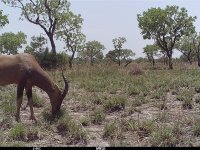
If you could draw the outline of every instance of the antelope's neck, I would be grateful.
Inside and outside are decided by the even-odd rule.
[[[56,86],[53,81],[50,77],[45,71],[44,73],[43,73],[40,75],[36,76],[37,79],[35,79],[35,85],[43,90],[47,93],[51,100],[52,96],[54,96],[57,89]]]

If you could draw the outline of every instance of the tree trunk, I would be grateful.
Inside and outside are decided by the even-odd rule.
[[[53,54],[56,56],[56,48],[55,43],[53,37],[53,35],[49,34],[48,35],[51,45],[52,49],[51,49]]]
[[[72,69],[73,65],[73,61],[75,53],[75,51],[73,51],[71,56],[69,60],[69,68]]]
[[[90,65],[93,66],[93,58],[94,57],[90,56]]]
[[[169,65],[169,69],[173,69],[172,56],[172,50],[168,50],[170,51],[167,51],[167,54],[169,62],[168,61]]]
[[[198,63],[198,67],[200,67],[200,57],[198,53],[197,56],[198,61],[197,59]]]
[[[121,55],[121,50],[119,48],[118,52],[119,51],[118,60],[118,64],[120,67],[121,63],[120,57]]]
[[[49,34],[47,34],[49,38],[51,45],[52,49],[51,50],[52,54],[53,54],[51,59],[53,63],[52,62],[53,66],[51,67],[53,67],[57,66],[57,62],[56,51],[56,47],[54,42],[53,35]]]
[[[187,58],[190,65],[192,65],[192,61],[190,57],[188,56]]]
[[[173,69],[172,57],[170,55],[169,60],[169,69]]]
[[[152,62],[153,68],[155,65],[155,61],[153,57]]]

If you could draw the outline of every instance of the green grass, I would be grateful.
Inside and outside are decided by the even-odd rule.
[[[125,109],[126,101],[127,103],[127,98],[124,96],[116,96],[106,101],[105,102],[104,107],[106,111],[110,112],[119,111]]]
[[[109,123],[104,126],[103,133],[103,138],[108,139],[113,139],[120,138],[122,136],[122,132],[120,127],[119,126],[116,122],[112,122],[114,123]]]
[[[10,133],[10,137],[14,140],[20,140],[24,141],[26,139],[27,129],[25,125],[21,124],[16,124],[15,126],[11,128]]]
[[[150,138],[150,139],[152,146],[157,147],[174,147],[179,143],[179,139],[177,139],[177,138],[173,132],[172,128],[166,127],[162,127],[162,128],[155,130],[153,130],[155,131],[151,133]]]
[[[44,106],[44,99],[43,101],[42,97],[35,93],[33,93],[33,106],[35,107],[39,107],[37,108],[42,107]]]
[[[42,113],[43,119],[44,121],[50,124],[56,123],[57,121],[66,115],[67,115],[67,113],[64,109],[60,109],[58,113],[56,115],[52,115],[52,114],[49,108],[45,108]]]
[[[111,145],[116,146],[124,145],[133,146],[187,146],[188,143],[197,141],[200,134],[200,127],[194,122],[195,118],[198,113],[193,111],[198,111],[200,100],[199,96],[200,74],[200,69],[193,69],[183,70],[175,68],[174,70],[156,69],[153,70],[148,68],[143,69],[144,73],[137,75],[131,73],[132,65],[125,68],[116,66],[109,66],[95,65],[94,67],[76,66],[71,70],[66,70],[65,73],[70,81],[70,85],[69,92],[62,105],[62,108],[56,116],[51,116],[51,108],[38,108],[36,109],[44,111],[36,117],[42,119],[36,128],[31,128],[26,122],[22,122],[25,127],[16,127],[17,123],[14,120],[14,115],[16,111],[16,87],[0,87],[0,96],[1,118],[0,122],[1,132],[0,139],[6,141],[0,145],[11,145],[8,141],[22,140],[23,144],[32,143],[42,135],[43,140],[50,138],[50,135],[59,134],[58,136],[61,137],[64,145],[73,145],[78,146],[82,143],[87,144],[89,142],[105,140]],[[33,96],[34,106],[40,107],[45,105],[50,106],[49,100],[46,100],[38,95]],[[54,81],[58,84],[60,88],[63,88],[62,76],[59,71],[52,71]],[[192,110],[180,110],[185,112],[192,111],[191,113],[179,113],[179,117],[174,111],[181,109],[188,109],[192,108]],[[100,129],[99,133],[90,131],[93,127]],[[183,142],[181,137],[189,137]],[[165,111],[163,106],[169,107]],[[181,123],[176,124],[178,118]],[[66,113],[67,109],[71,113]],[[193,98],[196,103],[193,104]]]
[[[97,109],[91,112],[89,116],[90,117],[90,121],[94,124],[102,124],[103,120],[104,122],[105,120],[106,115],[103,109],[101,108],[97,108]]]
[[[3,101],[1,105],[1,107],[6,115],[14,115],[16,112],[16,95],[13,89],[12,88],[10,92],[9,91],[6,91],[6,92],[1,94],[1,99],[3,99]],[[10,93],[6,93],[8,92]]]
[[[58,121],[57,129],[59,133],[60,134],[65,137],[69,137],[69,144],[71,143],[76,144],[82,142],[80,143],[85,143],[86,145],[87,141],[87,133],[82,127],[78,125],[72,120],[70,116],[66,116],[64,117]]]

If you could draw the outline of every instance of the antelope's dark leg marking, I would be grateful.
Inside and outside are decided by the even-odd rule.
[[[20,110],[22,102],[23,97],[23,93],[25,86],[26,80],[20,80],[22,81],[18,83],[17,88],[17,108],[16,117],[16,121],[18,122],[22,121],[20,119]]]
[[[30,88],[26,87],[26,93],[28,100],[28,105],[30,106],[30,110],[31,116],[30,114],[30,119],[35,121],[36,122],[37,121],[34,115],[33,106],[32,92],[32,87],[28,87]]]

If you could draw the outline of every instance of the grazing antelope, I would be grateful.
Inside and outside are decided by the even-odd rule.
[[[61,106],[62,102],[66,95],[68,91],[68,82],[64,76],[62,71],[62,74],[65,85],[63,92],[59,89],[59,88],[53,81],[50,77],[40,66],[36,60],[32,55],[24,53],[25,54],[9,55],[1,55],[0,58],[0,85],[17,84],[17,104],[16,121],[20,122],[20,109],[22,102],[24,89],[26,90],[26,94],[28,98],[28,104],[30,107],[30,119],[37,121],[34,115],[33,109],[32,92],[32,87],[35,86],[39,87],[47,93],[50,99],[51,104],[52,108],[52,114],[55,115],[59,110]]]

